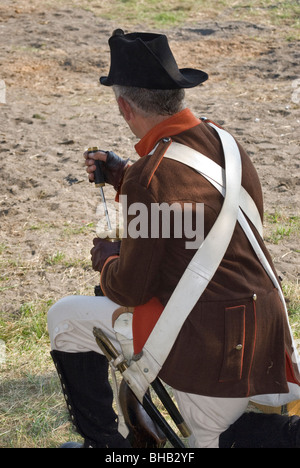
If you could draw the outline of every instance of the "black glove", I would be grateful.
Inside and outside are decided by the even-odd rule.
[[[106,151],[107,159],[104,165],[103,169],[105,181],[106,182],[114,187],[117,192],[122,182],[125,168],[129,160],[124,160],[111,151]]]
[[[92,266],[95,271],[101,271],[106,260],[111,256],[115,255],[119,255],[120,249],[121,241],[110,242],[110,241],[98,238],[94,238],[93,241],[94,246],[91,250],[91,254]]]

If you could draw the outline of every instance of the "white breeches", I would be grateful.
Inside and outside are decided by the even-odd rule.
[[[101,353],[93,334],[93,327],[98,327],[105,333],[117,350],[121,351],[120,345],[116,337],[115,330],[112,326],[112,314],[120,306],[105,297],[89,296],[69,296],[60,300],[50,308],[48,315],[48,327],[51,343],[51,349],[72,353],[93,351]],[[236,420],[243,414],[247,407],[249,398],[217,398],[185,393],[173,389],[173,393],[185,421],[193,433],[188,443],[191,448],[219,448],[219,436]],[[128,339],[132,339],[132,331],[130,326],[126,331],[120,330]]]

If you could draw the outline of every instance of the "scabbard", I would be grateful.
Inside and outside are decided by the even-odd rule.
[[[147,393],[144,395],[142,405],[148,415],[158,426],[162,431],[173,446],[175,448],[185,448],[185,445],[177,435],[169,424],[156,407]],[[97,343],[103,353],[112,364],[122,373],[129,367],[123,355],[119,353],[100,328],[94,327],[93,332]],[[157,394],[177,426],[180,430],[184,437],[188,437],[190,434],[188,429],[180,413],[167,392],[161,383],[158,378],[151,385]]]
[[[169,395],[159,378],[156,378],[151,384],[152,387],[162,403],[163,404],[173,420],[180,431],[183,437],[188,438],[191,434],[191,433],[183,418],[181,414],[172,400]]]

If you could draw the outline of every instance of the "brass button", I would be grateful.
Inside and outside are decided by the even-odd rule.
[[[237,350],[241,350],[243,347],[243,345],[241,344],[237,344],[239,345],[236,345],[235,349]]]

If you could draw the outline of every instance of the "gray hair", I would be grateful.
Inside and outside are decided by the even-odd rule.
[[[145,117],[150,117],[156,115],[172,115],[182,110],[186,107],[184,102],[185,94],[184,89],[175,89],[167,90],[151,89],[114,85],[113,88],[116,98],[122,97],[128,101],[139,113]]]

